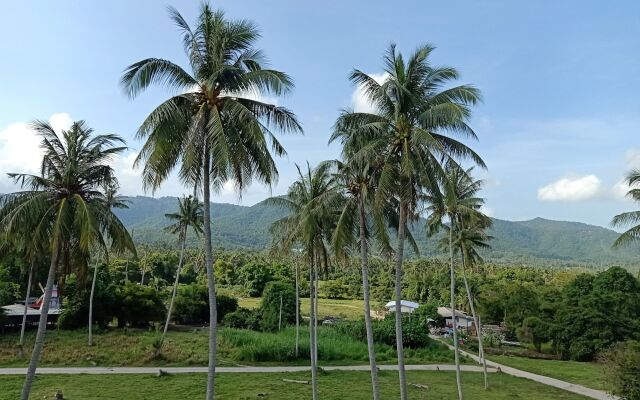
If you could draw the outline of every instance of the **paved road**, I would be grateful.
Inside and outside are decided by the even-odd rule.
[[[51,368],[43,367],[37,369],[37,374],[154,374],[161,370],[171,374],[188,373],[207,373],[207,367],[71,367]],[[215,369],[219,373],[268,373],[291,372],[300,372],[309,371],[311,367],[303,366],[293,366],[251,367],[220,367]],[[432,365],[409,365],[405,366],[406,370],[437,371],[435,370],[448,371],[454,371],[456,366],[444,364],[434,364]],[[369,366],[365,365],[359,365],[357,366],[321,366],[321,368],[327,371],[369,371]],[[26,368],[0,368],[0,375],[22,375],[26,374]],[[482,368],[478,366],[472,366],[466,365],[462,367],[464,371],[477,372],[481,372]],[[379,365],[379,370],[397,370],[397,365]],[[489,372],[496,372],[496,369],[491,368]]]
[[[487,359],[487,366],[494,368],[500,368],[501,372],[514,376],[531,380],[578,394],[591,398],[601,400],[620,400],[620,398],[599,390],[592,389],[581,385],[575,384],[549,377],[528,372],[514,368],[491,361]],[[461,350],[460,353],[480,363],[479,357],[473,354]],[[443,342],[445,344],[451,349],[453,350],[453,346]],[[434,339],[439,340],[439,338],[434,337]]]

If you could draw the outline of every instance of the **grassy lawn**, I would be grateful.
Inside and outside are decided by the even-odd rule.
[[[318,301],[318,313],[320,317],[325,317],[330,316],[353,320],[362,318],[363,314],[363,300],[337,300],[320,298]],[[259,307],[262,298],[243,298],[239,300],[239,306],[246,308],[255,308]],[[309,306],[310,302],[308,298],[301,298],[301,314],[304,316],[308,316],[310,307]]]
[[[169,332],[160,358],[153,358],[152,343],[157,336],[155,332],[131,329],[106,331],[94,334],[94,347],[88,347],[86,341],[86,331],[74,331],[51,330],[47,332],[44,352],[41,366],[123,366],[168,365],[176,366],[197,365],[207,365],[208,331],[203,329],[195,329],[191,332]],[[269,333],[223,328],[219,332],[219,362],[223,365],[307,365],[309,344],[307,327],[301,327],[299,357],[295,356],[295,328],[290,327],[278,333]],[[319,327],[319,361],[326,365],[341,365],[366,364],[368,359],[365,343],[340,334],[330,327]],[[406,363],[453,363],[453,354],[441,344],[433,342],[425,349],[405,349]],[[0,366],[26,366],[27,360],[17,358],[15,346],[18,338],[18,333],[8,333],[0,336]],[[395,363],[394,346],[379,344],[376,348],[378,360],[382,363]],[[31,330],[27,336],[26,352],[32,348],[35,332]]]
[[[199,399],[203,397],[206,384],[204,374],[162,376],[120,375],[99,376],[91,375],[61,376],[44,375],[36,378],[31,399],[52,398],[57,390],[63,390],[65,400],[128,400],[159,399],[168,400]],[[267,399],[294,400],[310,398],[310,385],[282,382],[283,378],[289,379],[308,380],[308,373],[269,373],[265,374],[222,374],[217,377],[217,399],[223,400],[240,399]],[[482,383],[482,373],[464,373],[463,378],[465,397],[471,399],[499,400],[503,399],[572,400],[585,398],[558,389],[502,374],[491,374],[491,388],[485,392]],[[319,396],[324,400],[363,400],[371,398],[369,374],[365,372],[332,372],[321,374],[319,381]],[[455,373],[408,371],[408,383],[428,384],[427,390],[410,386],[409,393],[412,399],[444,400],[456,397]],[[23,378],[19,376],[0,377],[0,400],[11,400],[18,398]],[[399,398],[396,372],[385,371],[380,373],[381,397],[385,399]]]
[[[604,374],[604,366],[596,363],[553,360],[534,359],[521,357],[509,356],[490,356],[491,360],[502,364],[530,372],[551,377],[569,382],[578,384],[600,390],[607,390]]]

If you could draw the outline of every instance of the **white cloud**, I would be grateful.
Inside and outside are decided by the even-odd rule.
[[[8,191],[17,189],[17,186],[11,183],[7,177],[6,173],[38,173],[43,154],[40,146],[41,140],[36,133],[32,130],[27,122],[18,122],[8,126],[4,129],[0,129],[0,192]],[[64,129],[68,129],[73,121],[68,113],[55,113],[47,120],[57,132]]]
[[[538,189],[538,199],[542,201],[577,201],[591,199],[597,197],[601,194],[601,181],[596,175],[587,175],[582,177],[570,178],[563,178],[549,184]]]
[[[361,112],[370,113],[375,111],[375,108],[370,102],[365,94],[364,90],[361,86],[357,86],[352,94],[351,99],[351,106],[355,112]],[[379,83],[383,83],[390,75],[387,73],[377,74],[373,73],[368,75]]]

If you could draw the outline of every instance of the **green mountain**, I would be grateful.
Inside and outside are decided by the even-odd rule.
[[[582,266],[637,265],[640,257],[636,248],[612,249],[611,246],[618,234],[610,229],[581,223],[550,220],[538,218],[528,221],[510,221],[494,219],[494,224],[489,234],[495,238],[491,241],[492,248],[483,253],[486,260],[497,263],[548,266]],[[269,227],[272,222],[286,215],[286,210],[267,205],[263,202],[250,207],[227,204],[212,203],[212,229],[215,246],[230,249],[246,248],[257,249],[267,249],[270,241]],[[130,209],[115,210],[126,226],[134,232],[135,242],[174,247],[176,238],[162,230],[168,223],[163,214],[174,212],[177,207],[177,198],[173,197],[154,198],[138,196],[130,198]],[[438,238],[426,239],[422,223],[417,223],[412,229],[422,255],[431,256],[446,256],[437,246]],[[190,237],[190,245],[197,245],[197,238]]]

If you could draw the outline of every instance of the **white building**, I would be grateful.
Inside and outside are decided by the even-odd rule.
[[[455,310],[456,327],[460,329],[468,329],[473,327],[474,322],[473,317],[468,315],[462,311],[458,310]],[[450,308],[444,307],[438,307],[437,311],[439,315],[445,319],[445,326],[449,327],[453,327],[452,318],[452,313]]]
[[[401,312],[404,313],[413,313],[420,305],[417,303],[405,300],[401,300]],[[396,302],[394,301],[389,301],[389,302],[385,304],[385,308],[390,312],[395,312],[396,310]]]

